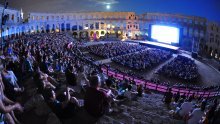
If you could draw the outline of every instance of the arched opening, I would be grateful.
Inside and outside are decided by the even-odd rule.
[[[78,34],[77,32],[73,32],[73,37],[76,38]]]
[[[79,26],[79,30],[83,30],[83,28],[80,24]]]
[[[70,24],[68,24],[70,23],[66,24],[66,30],[69,31],[70,31]]]
[[[48,23],[46,27],[46,32],[49,33],[50,31],[50,25]]]
[[[26,34],[25,33],[25,27],[23,25],[22,30],[22,35]]]
[[[55,24],[53,24],[52,29],[53,33],[55,30]]]
[[[96,31],[96,36],[99,37],[99,31]]]
[[[103,31],[101,31],[101,35],[104,35],[106,33]]]
[[[90,29],[94,29],[94,24],[91,24],[90,27]]]
[[[44,28],[45,27],[41,27],[41,33],[45,33]]]
[[[61,30],[64,31],[65,31],[65,26],[63,22],[61,25]]]
[[[93,37],[94,36],[94,32],[92,30],[90,33],[90,37]]]
[[[80,38],[86,39],[87,37],[88,39],[88,32],[86,31],[81,31],[80,34]]]
[[[55,31],[58,32],[60,32],[61,28],[59,22],[56,26],[56,27]]]
[[[72,26],[72,31],[77,31],[77,25],[73,25],[75,26]]]

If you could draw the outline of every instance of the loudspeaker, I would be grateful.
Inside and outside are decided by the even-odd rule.
[[[198,53],[194,52],[192,52],[192,58],[196,58],[194,59],[198,58]]]

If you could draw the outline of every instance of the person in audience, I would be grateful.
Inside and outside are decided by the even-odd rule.
[[[218,100],[216,98],[213,103],[211,105],[208,111],[207,110],[206,118],[207,118],[209,123],[211,124],[213,120],[215,112],[215,111],[217,108],[218,104]]]
[[[205,114],[204,112],[205,110],[206,105],[204,104],[202,104],[200,108],[195,108],[191,114],[189,114],[189,120],[186,122],[189,124],[195,124],[199,123],[199,122]]]
[[[23,74],[30,75],[32,74],[34,70],[33,69],[33,63],[34,59],[33,58],[30,54],[30,52],[27,52],[25,58],[25,59],[22,65],[22,70]]]
[[[174,96],[174,101],[177,103],[179,101],[180,97],[180,92],[177,92]]]
[[[181,98],[185,100],[186,98],[186,93],[183,93],[181,96]]]
[[[132,91],[132,85],[128,85],[127,89],[124,94],[125,97],[130,100],[135,100],[136,98],[137,95],[138,97],[138,92],[136,91]],[[141,92],[141,94],[142,94],[142,93]]]
[[[173,90],[170,88],[169,87],[167,91],[164,95],[163,100],[167,106],[169,108],[170,108],[170,104],[172,101],[173,93],[171,91]]]
[[[13,72],[14,71],[9,71],[5,69],[3,69],[1,74],[2,74],[4,85],[6,86],[5,88],[5,92],[10,99],[15,100],[17,95],[21,93],[21,91],[22,93],[24,89],[19,86],[17,82],[18,82],[17,78]]]
[[[79,71],[77,75],[77,84],[74,88],[76,92],[80,93],[82,89],[84,91],[85,91],[85,87],[87,87],[91,84],[89,84],[89,80],[88,80],[84,71],[84,67],[82,65],[80,68],[79,66]]]
[[[70,66],[66,69],[65,73],[67,84],[68,84],[72,86],[76,86],[77,84],[77,76],[75,70],[73,66],[69,65]]]
[[[186,119],[189,113],[192,109],[193,107],[192,100],[190,97],[188,100],[183,103],[179,109],[178,111],[177,109],[177,114],[182,118]]]
[[[137,88],[137,95],[138,97],[142,97],[143,95],[143,91],[144,93],[143,89],[143,85],[139,85]]]
[[[9,93],[15,96],[13,90],[24,91],[24,96],[18,95],[24,105],[24,113],[34,113],[39,120],[51,120],[50,115],[53,114],[52,120],[65,122],[65,119],[73,119],[73,123],[96,123],[103,115],[115,112],[113,107],[118,107],[120,101],[119,98],[127,98],[131,100],[135,100],[137,96],[145,97],[146,88],[141,84],[137,85],[132,79],[144,79],[137,74],[133,73],[133,69],[142,70],[151,68],[167,60],[172,57],[172,53],[168,51],[157,49],[152,49],[136,44],[132,44],[121,42],[114,42],[95,45],[86,47],[90,52],[105,58],[110,58],[115,62],[132,69],[123,71],[117,70],[113,70],[126,75],[122,81],[113,76],[109,77],[102,72],[104,65],[97,66],[93,63],[94,59],[81,52],[81,47],[64,33],[40,33],[38,34],[24,35],[15,42],[5,45],[3,53],[0,52],[0,57],[6,66],[0,66],[0,69],[5,69],[1,72],[4,82],[0,79],[0,112],[4,120],[8,124],[12,124],[19,123],[14,114],[14,111],[22,112],[23,108],[20,104],[10,100],[9,95],[5,93],[11,87],[6,84],[10,84],[12,88]],[[184,56],[178,56],[160,69],[158,73],[186,80],[193,80],[198,77],[197,68],[194,61]],[[199,109],[195,109],[190,115],[189,124],[195,124],[200,120],[204,113],[204,106],[209,103],[209,98],[200,103],[205,96],[201,96],[197,99],[194,94],[189,97],[189,101],[185,101],[190,92],[181,96],[179,92],[174,96],[175,105],[181,109],[177,112],[181,117],[186,117],[189,112],[193,109],[191,100],[193,99],[197,102],[195,106],[203,106]],[[207,117],[212,124],[219,124],[219,112],[218,103],[215,101],[208,110]],[[209,87],[201,87],[194,85],[188,85],[178,83],[172,86],[178,89],[191,89],[195,91],[212,91],[219,90],[220,87],[211,86]],[[171,88],[170,87],[164,95],[163,101],[170,107],[173,96]],[[158,79],[153,79],[152,83],[168,87],[172,85],[168,82],[162,82]],[[127,80],[126,77],[127,75],[134,76]],[[65,88],[72,85],[74,89]],[[85,99],[79,100],[75,95]],[[141,100],[146,98],[137,98]],[[71,44],[70,48],[67,44]],[[21,88],[22,85],[26,88]],[[107,67],[112,70],[110,66]],[[66,87],[66,81],[68,85]]]
[[[219,104],[214,114],[213,120],[211,124],[219,124],[220,122],[220,104]]]
[[[43,96],[44,96],[47,103],[52,110],[61,120],[66,118],[70,118],[73,117],[76,112],[77,107],[79,107],[79,103],[77,99],[75,97],[71,97],[71,92],[74,92],[74,90],[70,88],[67,87],[65,96],[66,94],[66,99],[63,101],[61,101],[57,100],[56,95],[56,93],[52,90],[54,89],[46,89],[43,94]]]
[[[0,114],[2,119],[8,124],[16,124],[16,123],[20,124],[20,123],[16,117],[15,118],[14,111],[16,110],[20,112],[23,112],[23,107],[18,103],[16,103],[7,98],[4,94],[4,83],[3,85],[1,74],[0,76]]]
[[[84,101],[84,107],[87,112],[92,116],[95,118],[99,118],[104,115],[104,114],[108,112],[109,108],[109,103],[108,99],[109,101],[107,94],[102,91],[99,90],[100,82],[100,80],[98,76],[97,75],[95,76],[90,77],[90,86],[86,91]]]

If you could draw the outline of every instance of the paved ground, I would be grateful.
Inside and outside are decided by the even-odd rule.
[[[182,80],[178,79],[169,78],[155,74],[156,71],[157,73],[157,70],[170,61],[177,55],[173,55],[173,57],[165,62],[160,64],[157,66],[144,71],[134,70],[129,69],[131,68],[125,67],[124,67],[116,63],[110,61],[110,59],[105,59],[101,57],[99,57],[93,54],[87,53],[85,54],[92,57],[98,62],[106,63],[111,65],[111,67],[116,68],[123,71],[132,71],[136,74],[140,75],[141,76],[145,79],[147,79],[149,80],[153,78],[157,78],[158,79],[162,82],[179,83],[179,82],[184,83],[189,83],[203,86],[220,85],[220,72],[215,68],[219,66],[210,66],[210,62],[211,63],[208,59],[206,59],[202,61],[196,60],[194,59],[196,64],[197,64],[199,75],[200,73],[200,78],[195,82],[186,82]],[[182,53],[180,54],[188,57],[192,59],[190,55],[186,53]],[[92,43],[91,42],[85,46],[91,45],[98,44],[98,42]],[[104,42],[99,42],[102,43]]]

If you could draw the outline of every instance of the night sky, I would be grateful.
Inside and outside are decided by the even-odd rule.
[[[220,22],[220,0],[8,0],[9,4],[9,7],[12,7],[20,10],[21,8],[26,12],[61,12],[84,11],[133,11],[139,14],[146,12],[153,12],[172,13],[176,13],[188,15],[192,15],[205,17],[209,19],[209,20],[216,21]],[[108,5],[110,5],[110,9],[105,8]],[[1,4],[2,4],[4,0],[0,0]]]

